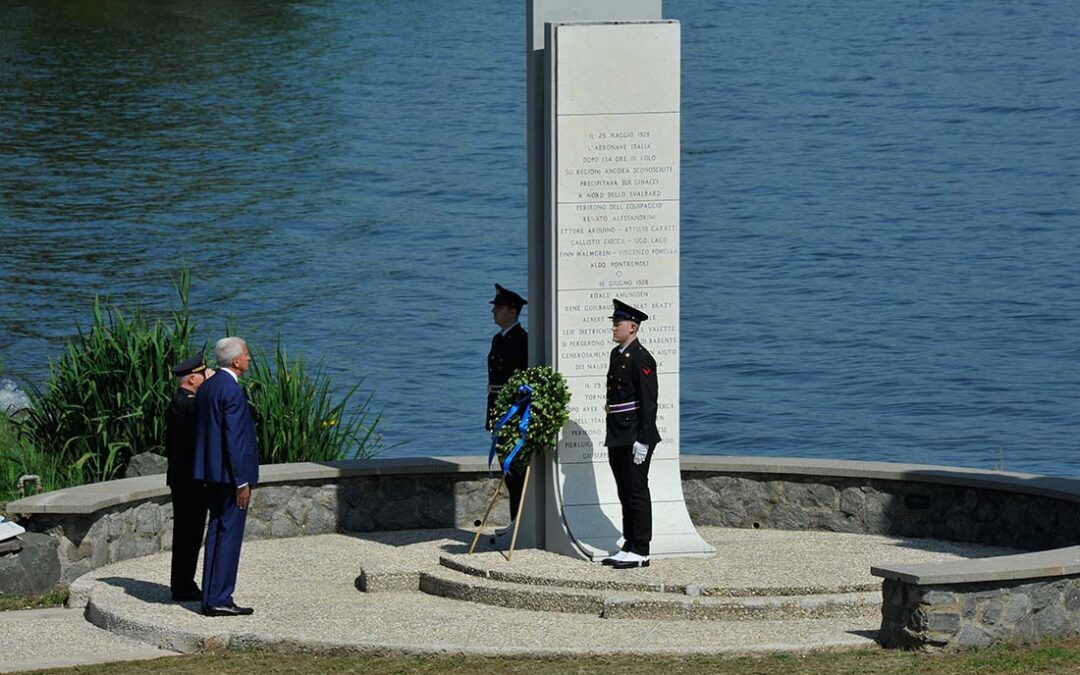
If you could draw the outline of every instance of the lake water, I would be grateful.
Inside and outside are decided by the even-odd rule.
[[[323,359],[341,388],[365,376],[394,455],[477,454],[486,451],[483,415],[492,284],[526,289],[524,2],[154,0],[145,2],[8,0],[0,13],[0,349],[5,375],[39,383],[77,321],[86,324],[95,293],[163,310],[173,301],[170,279],[186,261],[194,269],[196,309],[204,337],[214,339],[234,319],[255,347],[271,347],[276,337],[311,360]],[[683,23],[682,196],[682,449],[683,453],[845,458],[948,464],[1080,476],[1080,17],[1074,0],[787,1],[766,3],[667,0],[664,14]]]

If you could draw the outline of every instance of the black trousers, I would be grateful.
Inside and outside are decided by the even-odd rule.
[[[208,511],[207,498],[204,486],[200,483],[186,483],[170,486],[174,513],[173,520],[173,536],[170,583],[171,591],[175,593],[190,591],[196,588],[195,576],[199,553],[202,547]]]
[[[510,503],[509,507],[511,520],[516,520],[518,513],[518,509],[525,482],[525,474],[517,475],[510,473],[504,474],[504,481],[507,487]]]
[[[649,556],[652,527],[651,495],[648,480],[648,474],[655,445],[650,445],[645,461],[640,464],[633,464],[633,445],[608,447],[608,459],[616,482],[617,492],[622,508],[622,529],[624,540],[622,550],[645,556]]]

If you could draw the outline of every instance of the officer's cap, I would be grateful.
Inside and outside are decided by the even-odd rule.
[[[613,299],[614,307],[613,315],[609,318],[615,322],[625,320],[629,320],[639,324],[648,319],[648,315],[641,311],[616,299]]]
[[[496,293],[495,298],[489,303],[495,305],[504,305],[520,309],[528,302],[516,293],[505,288],[498,284],[495,284]]]
[[[175,376],[180,377],[195,373],[202,373],[207,369],[202,356],[197,356],[181,362],[172,368],[172,372]]]

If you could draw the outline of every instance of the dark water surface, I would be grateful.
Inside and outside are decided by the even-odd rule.
[[[0,355],[7,375],[38,382],[78,320],[86,324],[94,294],[162,309],[172,302],[170,279],[186,260],[194,268],[196,305],[205,337],[218,338],[226,319],[235,319],[256,346],[271,347],[274,339],[325,363],[341,387],[367,375],[396,455],[484,452],[483,411],[492,283],[525,289],[524,2],[490,2],[10,0],[0,3]],[[735,3],[712,0],[667,0],[665,15],[683,22],[682,355],[683,452],[911,461],[1080,475],[1080,14],[1074,0],[958,0]]]

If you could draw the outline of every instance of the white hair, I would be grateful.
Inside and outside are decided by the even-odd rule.
[[[216,362],[219,367],[232,367],[233,361],[242,355],[246,347],[246,341],[239,337],[226,337],[217,341],[214,349]]]

